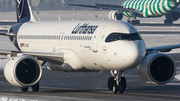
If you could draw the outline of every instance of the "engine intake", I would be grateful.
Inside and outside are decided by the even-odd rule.
[[[123,16],[123,14],[121,12],[112,10],[112,12],[111,10],[108,16],[110,20],[122,20]]]
[[[165,84],[169,82],[174,78],[176,71],[176,67],[173,59],[169,56],[165,54],[157,53],[153,54],[151,54],[147,56],[146,57],[140,65],[138,69],[139,69],[139,73],[142,79],[148,83],[163,84]]]
[[[33,57],[32,56],[24,55],[20,55],[22,56],[18,56],[13,58],[9,61],[8,62],[5,67],[4,72],[5,77],[9,83],[15,86],[26,87],[28,87],[34,85],[38,82],[39,82],[40,79],[42,75],[42,68],[38,61]]]
[[[167,20],[173,21],[177,21],[180,17],[180,13],[178,12],[174,12],[169,14],[168,14],[165,16]]]

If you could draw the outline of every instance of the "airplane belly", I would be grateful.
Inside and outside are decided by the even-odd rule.
[[[48,67],[48,69],[56,71],[80,71],[85,69],[83,64],[82,62],[74,51],[70,49],[60,49],[54,52],[57,53],[63,53],[64,58],[63,56],[64,62],[61,64],[57,64],[49,62],[46,63],[46,67]]]

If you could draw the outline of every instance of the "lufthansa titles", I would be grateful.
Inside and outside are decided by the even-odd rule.
[[[72,34],[94,34],[95,31],[98,27],[98,25],[89,25],[89,23],[86,23],[82,25],[80,23],[73,29]]]

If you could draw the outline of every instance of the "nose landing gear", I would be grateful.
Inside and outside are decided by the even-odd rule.
[[[119,93],[123,93],[126,88],[126,81],[125,77],[119,77],[122,76],[124,72],[122,71],[115,70],[111,70],[111,74],[115,77],[110,77],[108,80],[108,86],[109,90],[113,91],[114,95],[115,94],[119,91]]]

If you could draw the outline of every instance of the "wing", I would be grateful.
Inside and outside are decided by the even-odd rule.
[[[0,32],[0,35],[9,36],[15,36],[16,38],[16,35],[12,33]]]
[[[77,4],[73,4],[65,2],[65,0],[62,0],[63,3],[73,6],[87,7],[94,8],[102,9],[111,10],[116,10],[120,11],[131,12],[136,14],[143,15],[142,12],[135,10],[136,9],[124,8],[123,6],[113,5],[102,4],[88,5]]]
[[[0,50],[0,55],[4,55],[8,56],[8,55],[12,56],[16,56],[19,52],[20,53],[27,55],[30,55],[36,57],[37,57],[37,59],[41,60],[55,63],[60,64],[64,62],[63,56],[64,58],[63,53],[50,53],[36,52],[28,52],[14,51],[4,50]]]
[[[178,45],[173,45],[163,46],[157,47],[147,48],[146,51],[149,52],[155,51],[164,52],[169,52],[173,49],[178,48],[180,48],[180,44],[176,44]]]

